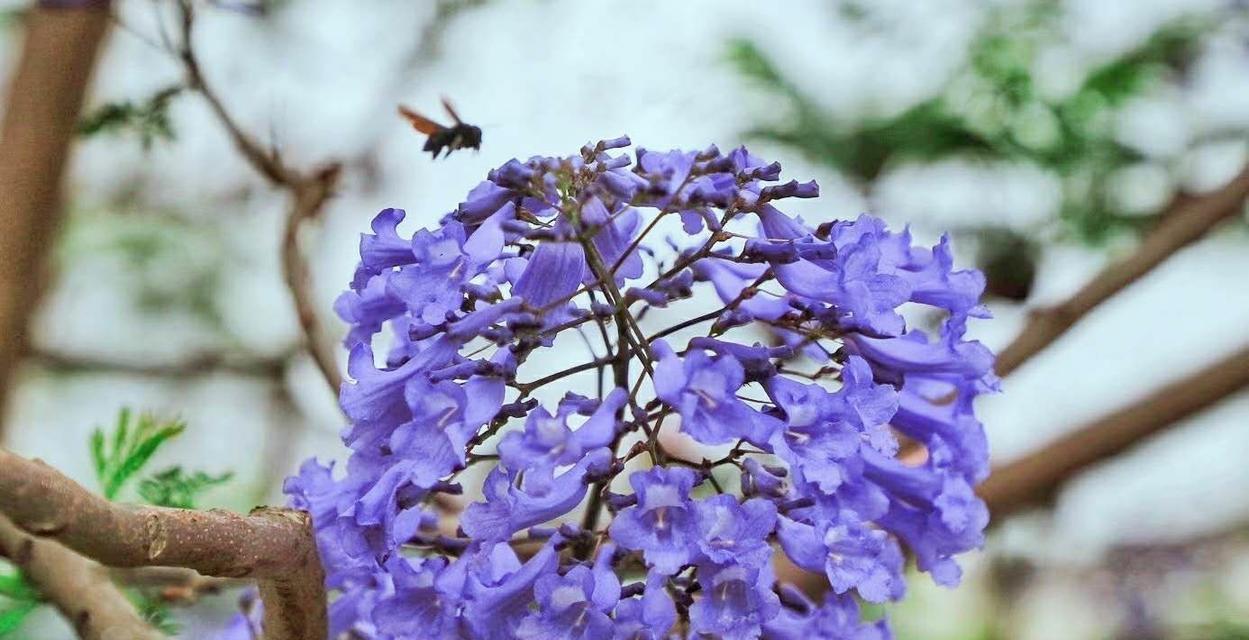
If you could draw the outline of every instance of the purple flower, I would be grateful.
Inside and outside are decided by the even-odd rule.
[[[622,286],[626,280],[641,277],[643,264],[640,256],[635,249],[631,249],[631,244],[639,229],[640,217],[638,211],[627,206],[616,212],[609,212],[601,199],[593,197],[581,207],[581,219],[592,228],[601,229],[594,234],[592,241],[609,269],[619,261],[620,266],[615,272],[617,284]]]
[[[818,607],[797,589],[785,589],[782,598],[786,603],[777,616],[764,625],[763,640],[892,640],[893,636],[884,620],[867,624],[861,621],[858,603],[852,597],[829,593]]]
[[[717,258],[697,261],[693,266],[693,272],[697,278],[711,283],[722,302],[729,303],[742,295],[743,291],[767,271],[766,265],[752,264],[741,264]],[[775,320],[787,313],[791,308],[787,299],[783,297],[764,294],[751,296],[743,301],[739,308],[752,319]]]
[[[862,358],[851,356],[842,369],[843,388],[831,394],[818,384],[805,384],[781,377],[771,378],[767,384],[768,394],[785,413],[785,426],[772,437],[771,448],[794,469],[800,481],[828,494],[835,492],[842,483],[857,475],[860,467],[860,447],[865,443],[872,448],[892,454],[897,451],[897,444],[887,426],[897,407],[896,393],[890,387],[874,384],[870,368]]]
[[[923,331],[915,330],[895,339],[874,338],[860,335],[850,337],[850,342],[859,354],[878,368],[891,372],[912,372],[924,374],[950,374],[976,378],[990,373],[993,363],[993,356],[988,350],[977,342],[964,342],[948,333],[936,342],[931,342]]]
[[[391,295],[387,275],[372,275],[360,289],[345,291],[335,302],[335,309],[340,318],[352,325],[343,342],[348,349],[354,348],[357,344],[369,344],[373,336],[380,331],[384,323],[401,315],[408,309],[402,298]]]
[[[952,556],[982,546],[984,539],[983,532],[989,520],[988,510],[967,481],[959,475],[946,472],[935,464],[939,459],[920,467],[909,467],[894,459],[870,453],[866,459],[865,476],[886,490],[892,498],[889,511],[879,519],[881,525],[899,536],[914,551],[919,568],[932,574],[935,581],[946,586],[956,586],[962,573]]]
[[[769,381],[768,390],[770,396],[785,413],[786,420],[784,428],[775,434],[770,442],[772,449],[793,468],[800,482],[813,485],[822,492],[833,493],[852,472],[845,467],[856,465],[861,438],[859,430],[842,415],[834,412],[832,395],[817,384],[804,384],[784,378],[777,377]]]
[[[418,354],[399,366],[389,369],[379,369],[375,367],[372,349],[367,345],[361,344],[352,349],[348,363],[348,375],[357,382],[344,384],[340,392],[340,403],[344,411],[353,422],[344,439],[353,447],[372,448],[389,435],[382,430],[412,419],[412,412],[405,399],[405,388],[419,374],[432,368],[444,366],[455,356],[455,342],[439,338],[422,347]]]
[[[648,471],[635,473],[630,476],[630,482],[637,497],[637,505],[621,511],[613,521],[610,530],[611,538],[624,548],[643,552],[647,564],[657,572],[667,575],[673,574],[696,557],[699,534],[698,514],[688,494],[699,479],[693,470],[681,467],[657,467]]]
[[[777,419],[754,410],[735,396],[746,378],[742,364],[732,357],[709,357],[698,348],[686,354],[681,361],[664,340],[659,340],[651,346],[659,361],[655,368],[654,382],[656,395],[681,416],[681,429],[704,444],[721,444],[742,439],[755,444],[766,443],[780,425]]]
[[[507,544],[494,544],[487,566],[469,575],[466,585],[468,601],[464,611],[464,616],[473,633],[473,637],[488,640],[510,640],[516,637],[516,630],[529,612],[529,606],[534,598],[534,586],[539,579],[553,574],[558,564],[553,543],[549,543],[521,566]]]
[[[839,223],[833,226],[832,240],[822,241],[809,238],[795,241],[801,259],[797,262],[774,265],[778,281],[790,292],[813,301],[832,305],[825,314],[825,319],[845,328],[861,329],[877,335],[896,335],[904,329],[903,319],[894,310],[910,298],[911,290],[906,280],[892,273],[882,262],[882,242],[888,234],[872,233],[856,234],[842,232],[857,223]],[[794,238],[796,225],[785,215],[769,207],[761,213],[765,228],[773,238]],[[873,218],[862,216],[860,222],[872,222]]]
[[[642,597],[622,600],[617,604],[615,614],[615,634],[612,640],[660,640],[668,637],[668,633],[678,619],[675,605],[665,587],[667,576],[657,572],[648,572]]]
[[[879,602],[900,597],[904,588],[902,573],[903,558],[898,548],[885,532],[862,524],[853,512],[842,512],[836,522],[822,520],[814,525],[795,521],[782,517],[779,521],[779,539],[785,552],[796,565],[807,570],[824,573],[835,592],[840,594],[854,588],[866,601]]]
[[[891,422],[899,431],[924,444],[930,455],[942,455],[949,460],[949,465],[970,481],[979,482],[988,475],[988,443],[983,427],[974,414],[972,402],[977,394],[975,382],[950,382],[936,378],[911,374],[905,377],[905,383],[898,397],[898,409]]]
[[[727,640],[747,640],[760,637],[762,625],[775,616],[779,608],[779,600],[772,590],[774,580],[769,569],[749,568],[738,564],[725,565],[705,564],[698,567],[699,579],[703,586],[703,595],[690,608],[691,630],[698,634],[706,634]]]
[[[575,566],[563,575],[549,574],[539,579],[535,586],[535,597],[540,609],[522,620],[516,631],[516,638],[538,640],[590,640],[609,637],[613,631],[613,622],[608,615],[617,604],[621,590],[620,583],[611,565],[615,547],[609,544],[602,548],[592,569],[584,566]]]
[[[520,479],[513,480],[502,468],[496,468],[487,479],[484,488],[485,502],[471,504],[461,517],[461,527],[472,538],[493,541],[505,540],[513,534],[525,528],[546,522],[567,513],[577,506],[584,497],[588,487],[587,476],[604,473],[611,459],[611,453],[605,448],[591,451],[571,469],[538,487],[530,487]]]
[[[552,326],[565,320],[568,316],[567,308],[574,293],[585,279],[587,272],[584,249],[578,243],[552,240],[540,243],[513,288],[513,294],[522,299],[532,309],[545,311],[546,326]]]
[[[414,263],[417,259],[413,252],[411,240],[403,238],[397,233],[397,227],[407,214],[401,209],[387,208],[378,213],[371,223],[373,234],[361,234],[359,249],[361,261],[352,282],[352,288],[358,291],[364,288],[372,277],[395,267]]]
[[[776,525],[776,508],[773,503],[762,499],[751,499],[741,503],[733,496],[721,494],[695,503],[699,532],[698,548],[701,556],[711,563],[726,565],[732,563],[753,567],[760,567],[769,563],[771,558],[771,548],[767,540]]]
[[[498,446],[501,461],[506,468],[514,472],[524,471],[526,486],[536,491],[545,491],[553,480],[556,468],[576,463],[589,451],[606,447],[615,439],[617,422],[616,415],[624,406],[628,392],[619,388],[612,391],[582,425],[574,431],[568,427],[567,420],[578,408],[576,401],[562,401],[555,417],[540,407],[528,416],[523,432],[510,432]]]
[[[658,640],[678,629],[692,637],[881,640],[890,636],[884,623],[863,623],[855,600],[898,600],[904,592],[902,544],[941,585],[958,582],[957,556],[981,545],[988,514],[972,487],[988,473],[987,443],[973,401],[998,387],[990,351],[965,337],[968,319],[983,318],[981,273],[956,268],[948,237],[929,249],[871,216],[810,225],[777,209],[785,199],[817,197],[815,182],[781,181],[781,168],[742,149],[622,152],[631,142],[623,136],[586,145],[572,156],[513,159],[498,167],[435,227],[400,236],[403,210],[383,210],[360,241],[360,264],[335,309],[347,324],[348,381],[340,391],[349,456],[339,470],[310,461],[285,485],[292,505],[310,511],[328,586],[338,594],[330,608],[331,634],[383,640],[417,637],[478,639],[531,638]],[[824,574],[834,592],[817,605],[774,579],[776,545],[799,567]],[[924,306],[944,319],[935,336],[908,325],[902,306]],[[922,465],[899,462],[896,430],[926,448]],[[449,532],[440,493],[473,495]],[[668,436],[679,427],[699,448],[678,451]],[[512,545],[542,545],[523,563]],[[645,582],[620,583],[636,574],[638,560],[646,564]]]
[[[389,637],[416,637],[451,640],[461,638],[460,628],[461,624],[458,612],[463,581],[457,583],[455,571],[447,571],[447,563],[443,558],[416,559],[396,556],[386,563],[386,568],[394,582],[394,593],[379,600],[372,610],[372,618],[379,632]]]

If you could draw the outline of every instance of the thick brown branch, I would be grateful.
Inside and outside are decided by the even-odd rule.
[[[51,602],[74,627],[79,637],[85,640],[164,640],[165,636],[143,620],[133,606],[109,579],[107,569],[81,556],[53,541],[33,538],[0,514],[0,554],[9,558],[45,599]]]
[[[1249,194],[1249,165],[1226,185],[1217,191],[1199,198],[1183,200],[1174,208],[1164,214],[1159,225],[1146,235],[1134,253],[1109,266],[1068,299],[1060,304],[1034,311],[1024,329],[998,356],[996,367],[998,375],[1006,376],[1061,336],[1077,322],[1099,305],[1148,273],[1176,252],[1194,242],[1222,222],[1238,214]]]
[[[1047,501],[1070,478],[1098,463],[1127,450],[1149,437],[1214,405],[1232,394],[1249,387],[1249,345],[1237,352],[1196,373],[1163,386],[1148,396],[1089,424],[1021,458],[995,469],[978,490],[989,506],[995,521],[1029,506]]]
[[[0,129],[0,252],[0,415],[4,415],[4,403],[12,374],[28,340],[27,327],[45,280],[45,260],[62,216],[59,192],[70,145],[76,134],[78,115],[108,23],[108,6],[83,9],[32,9],[27,19],[22,56],[7,92],[8,102]]]
[[[175,566],[192,569],[206,576],[257,579],[265,606],[265,630],[267,640],[322,638],[326,636],[326,598],[323,575],[307,514],[289,510],[260,507],[247,516],[218,510],[201,511],[117,505],[97,496],[45,464],[0,450],[0,510],[22,529],[35,536],[53,540],[111,567]]]

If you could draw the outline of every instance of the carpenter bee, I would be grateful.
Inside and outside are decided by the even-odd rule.
[[[398,106],[398,113],[418,131],[428,136],[422,151],[429,151],[435,159],[442,150],[446,149],[445,158],[453,151],[464,148],[479,149],[482,139],[482,132],[479,127],[462,122],[447,98],[443,97],[441,101],[444,108],[454,122],[454,126],[449,127],[439,124],[403,105]]]

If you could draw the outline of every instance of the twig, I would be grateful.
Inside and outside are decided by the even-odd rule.
[[[1198,372],[1163,386],[1147,396],[1086,425],[1019,459],[995,469],[978,490],[990,508],[995,520],[1000,522],[1003,517],[1049,499],[1072,477],[1098,463],[1126,451],[1147,438],[1212,406],[1236,392],[1249,387],[1249,344],[1235,353]]]
[[[28,324],[46,282],[45,262],[63,214],[60,204],[60,186],[71,143],[76,135],[80,109],[109,20],[108,4],[88,8],[55,10],[35,7],[27,17],[22,55],[7,92],[7,105],[0,128],[0,249],[0,416],[5,414],[4,407],[11,376],[28,341]]]
[[[0,510],[20,528],[34,536],[54,540],[88,557],[112,567],[172,566],[192,569],[206,576],[256,579],[265,608],[264,626],[267,640],[298,640],[327,637],[324,577],[307,513],[261,506],[246,516],[219,510],[200,511],[151,507],[124,507],[104,500],[40,461],[31,461],[0,449]]]
[[[143,589],[155,589],[163,602],[178,604],[192,604],[204,595],[216,594],[226,589],[246,586],[247,582],[242,580],[204,576],[193,570],[174,567],[143,567],[124,569],[112,568],[109,572],[114,581],[128,586]]]
[[[300,233],[306,222],[318,219],[341,174],[341,164],[331,162],[306,174],[287,166],[276,151],[267,149],[241,127],[216,93],[207,83],[192,44],[194,11],[189,0],[180,0],[177,4],[179,12],[180,38],[178,54],[186,72],[188,85],[203,96],[245,160],[273,186],[286,190],[291,196],[291,208],[286,219],[281,250],[284,279],[291,294],[308,350],[328,384],[336,394],[343,383],[332,345],[326,341],[316,308],[309,265],[300,245]]]
[[[328,384],[336,394],[342,385],[342,379],[332,345],[326,341],[314,300],[310,268],[306,256],[299,246],[299,234],[305,222],[318,218],[340,175],[340,165],[331,164],[289,186],[294,203],[288,216],[284,232],[281,255],[285,282],[290,291],[307,344],[310,353]]]
[[[1176,252],[1194,242],[1220,223],[1238,214],[1249,193],[1249,165],[1227,184],[1217,191],[1199,198],[1181,201],[1171,210],[1163,214],[1162,221],[1146,235],[1137,249],[1129,256],[1107,267],[1072,296],[1060,304],[1033,311],[1025,328],[997,357],[996,370],[999,376],[1006,376],[1057,339],[1092,310],[1148,273]]]
[[[165,379],[182,379],[197,378],[218,373],[249,377],[281,379],[291,355],[286,353],[271,357],[211,352],[202,353],[178,362],[164,363],[132,362],[99,358],[36,348],[32,348],[25,356],[26,361],[51,372],[72,375],[102,373]]]
[[[22,531],[6,518],[0,514],[0,553],[11,560],[44,598],[51,602],[73,626],[79,638],[86,640],[114,640],[120,638],[139,640],[165,640],[165,636],[142,619],[134,607],[109,579],[107,571],[99,565],[52,541],[37,539]]]

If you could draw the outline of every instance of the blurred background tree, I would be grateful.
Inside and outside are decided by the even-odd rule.
[[[1179,102],[1203,48],[1222,38],[1242,36],[1245,25],[1243,6],[1227,3],[1171,18],[1136,46],[1103,59],[1070,59],[1062,4],[1043,0],[992,5],[952,76],[933,94],[892,112],[837,113],[808,95],[803,87],[820,79],[790,77],[753,39],[739,38],[730,43],[728,57],[741,74],[765,91],[776,95],[783,107],[747,132],[748,138],[779,144],[840,172],[869,194],[886,175],[919,164],[938,165],[951,163],[1032,167],[1057,180],[1062,194],[1054,217],[1021,226],[990,218],[968,222],[951,230],[976,243],[979,264],[989,277],[989,294],[1016,301],[1028,298],[1036,272],[1036,262],[1047,243],[1076,239],[1097,247],[1149,228],[1189,191],[1201,192],[1220,185],[1217,173],[1195,184],[1184,185],[1186,153],[1197,149],[1243,157],[1247,130],[1238,123],[1196,122],[1192,139],[1173,144],[1174,132],[1163,127],[1149,140],[1139,140],[1126,130],[1142,115],[1132,110],[1158,108],[1143,102],[1150,97]],[[837,6],[850,23],[865,35],[891,29],[889,13],[868,2],[842,1]]]
[[[323,217],[297,238],[311,265],[315,307],[334,339],[332,301],[350,277],[358,234],[382,206],[406,206],[415,227],[432,223],[485,174],[508,157],[553,152],[623,131],[648,146],[754,145],[783,160],[789,177],[820,177],[826,196],[802,214],[818,220],[852,216],[860,206],[923,232],[952,229],[960,252],[987,270],[997,320],[983,340],[998,349],[1020,329],[1023,305],[1062,296],[1157,226],[1178,206],[1224,185],[1249,159],[1249,18],[1244,3],[1222,0],[1065,1],[963,0],[784,3],[762,9],[754,2],[641,3],[622,8],[573,1],[378,0],[363,12],[357,0],[278,0],[260,3],[204,0],[199,43],[206,73],[246,131],[300,170],[332,158],[343,163],[343,178]],[[38,310],[6,420],[5,444],[93,483],[90,430],[126,405],[185,417],[192,428],[162,448],[146,478],[131,486],[143,500],[241,508],[276,499],[281,480],[305,456],[339,457],[340,413],[306,350],[279,260],[288,200],[240,157],[233,141],[162,45],[162,29],[174,29],[158,2],[120,0],[101,71],[79,123],[79,148],[69,176],[67,219],[53,254],[58,274]],[[1003,522],[960,591],[938,590],[917,579],[911,599],[889,610],[903,638],[1244,638],[1249,627],[1247,474],[1235,453],[1244,449],[1249,400],[1243,393],[1190,425],[1082,476],[1043,509]],[[995,451],[1004,461],[1227,353],[1249,319],[1243,216],[1231,232],[1177,257],[1009,381],[1010,394],[986,419]],[[431,164],[393,110],[398,101],[429,109],[444,92],[486,133],[482,151]],[[67,628],[15,578],[0,569],[0,632],[24,619],[15,637],[61,637]],[[236,607],[234,593],[158,613],[199,638]],[[29,2],[0,2],[0,68],[12,67]],[[855,51],[856,74],[825,62]]]

